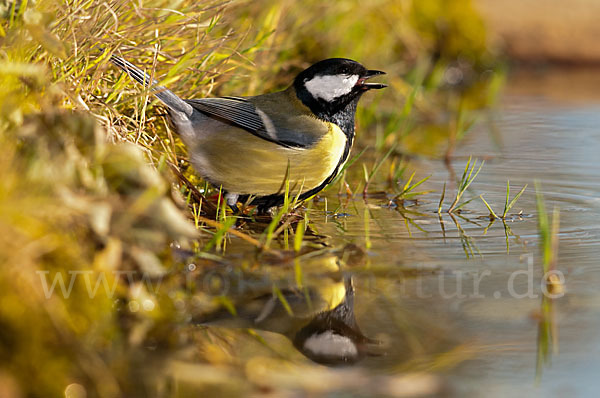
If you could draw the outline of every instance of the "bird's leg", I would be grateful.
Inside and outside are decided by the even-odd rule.
[[[270,206],[260,205],[258,205],[257,209],[257,213],[258,215],[265,216],[269,214]]]
[[[227,193],[225,196],[226,202],[227,204],[236,215],[239,211],[239,207],[238,209],[237,203],[239,196],[239,194],[233,193]]]
[[[268,200],[267,201],[259,205],[257,211],[258,211],[258,215],[265,215],[274,216],[275,211],[277,207],[277,206],[278,201]]]

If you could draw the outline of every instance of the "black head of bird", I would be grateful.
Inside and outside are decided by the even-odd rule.
[[[373,83],[368,83],[367,79],[386,73],[378,70],[368,70],[356,61],[342,58],[333,58],[318,62],[300,73],[295,79],[293,85],[299,99],[319,118],[336,123],[350,132],[354,127],[354,116],[358,100],[367,90],[385,88],[385,84]]]
[[[154,93],[166,106],[175,128],[188,148],[191,162],[202,177],[226,193],[227,203],[234,209],[238,201],[244,202],[249,198],[263,210],[283,202],[285,187],[289,184],[289,195],[303,200],[317,193],[333,180],[347,161],[354,138],[354,120],[358,100],[366,91],[387,87],[382,84],[366,82],[370,78],[385,73],[377,70],[369,70],[351,59],[335,58],[320,61],[300,73],[289,88],[278,92],[249,97],[230,97],[191,99],[185,100],[150,79],[146,73],[123,59],[113,55],[110,60],[142,85],[151,86]]]

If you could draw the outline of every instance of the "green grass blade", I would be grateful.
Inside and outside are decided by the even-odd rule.
[[[551,261],[548,267],[550,270],[554,269],[558,260],[558,253],[559,235],[558,237],[560,226],[560,210],[558,207],[554,207],[553,211],[552,220],[552,225],[550,241]]]
[[[465,168],[461,177],[459,185],[459,192],[467,178],[467,173],[470,166],[471,165],[472,157],[469,157],[468,161],[465,166]]]
[[[282,293],[280,289],[275,285],[273,285],[273,293],[279,300],[282,304],[289,316],[294,316],[292,309],[284,295]]]
[[[454,208],[453,211],[455,211],[459,210],[463,207],[478,198],[476,197],[474,197],[466,201],[461,203]]]
[[[284,214],[283,207],[278,211],[278,212],[272,219],[264,233],[265,239],[264,247],[268,249],[272,240],[273,240],[274,236],[274,232],[282,218]]]
[[[233,227],[236,221],[236,217],[229,217],[223,222],[223,226],[217,230],[210,241],[204,246],[203,251],[209,251],[213,246],[220,247],[223,240],[228,230]]]
[[[367,180],[367,185],[371,180],[375,175],[376,175],[383,164],[391,154],[396,148],[394,144],[386,153],[375,165],[373,169],[369,174]]]
[[[292,210],[296,208],[300,200],[300,197],[303,192],[303,188],[305,184],[305,179],[303,179],[299,190],[297,194],[292,202],[291,207]]]
[[[431,176],[431,175],[428,176],[420,180],[416,183],[409,187],[409,188],[406,192],[406,193],[410,193],[411,192],[416,188],[428,180]]]
[[[403,188],[402,194],[403,193],[407,192],[408,188],[409,188],[412,181],[416,172],[413,172],[407,181]]]
[[[370,215],[369,210],[367,206],[365,206],[364,211],[364,222],[365,242],[365,247],[367,250],[371,249],[372,245],[372,243],[370,237]]]
[[[424,178],[414,184],[410,185],[415,174],[414,171],[404,186],[402,191],[400,194],[396,195],[395,199],[405,199],[416,196],[421,195],[432,192],[433,191],[412,192],[418,187],[429,179],[431,175]]]
[[[302,268],[299,257],[298,259],[297,257],[294,262],[294,270],[296,286],[301,289],[304,285],[304,277]]]
[[[444,182],[443,189],[438,206],[438,214],[440,214],[442,210],[443,202],[445,198],[446,190],[446,182]]]
[[[551,259],[551,237],[548,216],[545,206],[543,195],[541,191],[541,184],[537,180],[533,183],[535,184],[536,198],[536,204],[538,215],[538,228],[541,244],[541,250],[543,258],[543,263],[544,273],[548,272]]]
[[[479,196],[490,213],[490,216],[494,219],[499,218],[495,213],[491,207],[488,203],[484,198],[483,195],[481,195]]]
[[[483,160],[476,171],[473,175],[476,165],[477,161],[476,159],[471,165],[471,158],[469,158],[459,184],[459,188],[457,190],[456,196],[448,210],[449,214],[473,200],[472,199],[468,201],[457,207],[457,205],[463,195],[472,183],[476,178],[481,170],[485,162]]]
[[[509,212],[516,202],[524,192],[526,189],[528,185],[526,183],[522,188],[508,204],[508,205],[505,209],[503,216],[504,219],[506,215]]]
[[[476,173],[471,177],[472,172],[476,164],[476,160],[475,163],[474,163],[470,173],[466,184],[462,190],[463,192],[467,190],[473,181],[475,180],[482,168],[485,163],[485,161],[482,161]]]
[[[225,308],[231,315],[236,316],[237,316],[237,312],[235,306],[233,302],[229,297],[225,296],[220,296],[217,298],[217,302]]]
[[[504,210],[503,213],[503,217],[501,218],[504,218],[508,211],[508,207],[510,194],[510,184],[508,179],[507,181],[506,194]]]
[[[302,245],[303,238],[305,233],[305,221],[301,220],[297,225],[295,234],[294,239],[294,249],[296,253],[299,253],[301,249]]]

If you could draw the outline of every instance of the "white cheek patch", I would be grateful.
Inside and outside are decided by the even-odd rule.
[[[356,346],[350,338],[336,334],[330,331],[324,331],[326,332],[311,336],[304,342],[304,349],[309,351],[314,354],[332,356],[353,357],[359,354]]]
[[[311,79],[304,82],[306,89],[310,92],[313,97],[322,99],[326,101],[331,101],[334,99],[344,95],[350,93],[360,77],[357,75],[325,75],[323,76],[316,76]]]

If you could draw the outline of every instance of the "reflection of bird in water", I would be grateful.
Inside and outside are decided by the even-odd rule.
[[[372,353],[369,348],[378,343],[363,335],[359,328],[354,315],[354,298],[355,292],[351,277],[342,277],[339,273],[336,277],[326,276],[303,289],[280,289],[283,300],[275,294],[265,294],[246,297],[237,303],[235,316],[225,309],[195,318],[194,322],[207,325],[241,328],[254,328],[282,334],[289,338],[296,349],[313,361],[329,365],[353,364]]]
[[[355,363],[370,353],[369,346],[378,343],[362,334],[355,319],[354,310],[354,290],[351,277],[347,277],[344,282],[345,288],[344,299],[333,309],[319,313],[307,324],[295,333],[292,339],[294,346],[307,357],[316,362],[331,365]]]

